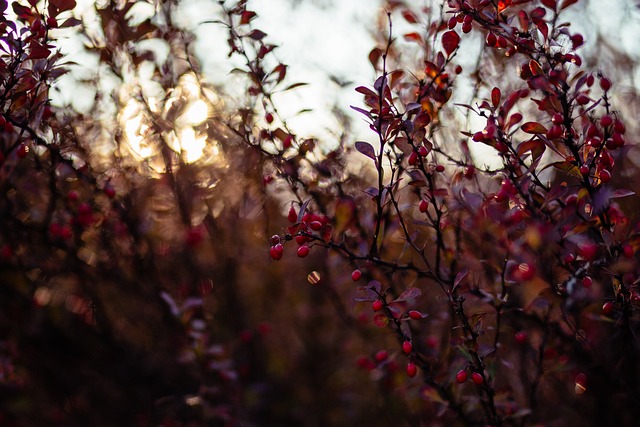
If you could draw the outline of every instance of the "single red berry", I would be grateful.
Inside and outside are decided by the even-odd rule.
[[[582,280],[582,284],[585,288],[589,288],[592,286],[593,282],[592,278],[589,276],[584,276]]]
[[[623,246],[623,253],[626,258],[633,258],[634,254],[634,250],[632,246],[628,244],[627,244]]]
[[[469,166],[467,166],[464,170],[464,174],[465,178],[470,179],[474,177],[475,173],[475,167],[471,165]]]
[[[603,314],[608,316],[609,315],[614,311],[614,304],[612,301],[608,301],[603,304],[602,309]]]
[[[578,247],[579,253],[585,260],[589,261],[593,261],[595,258],[597,254],[598,246],[594,243],[587,243],[582,245]]]
[[[564,119],[563,115],[559,113],[555,113],[552,118],[552,123],[556,125],[560,125],[563,123]]]
[[[564,258],[564,262],[567,264],[569,264],[575,261],[575,255],[571,253],[567,253]]]
[[[518,344],[522,344],[526,343],[528,338],[528,334],[526,331],[522,330],[517,332],[516,331],[515,337],[514,335],[515,340]]]
[[[192,247],[196,247],[197,246],[201,243],[203,239],[203,235],[201,230],[198,228],[192,228],[187,231],[185,238],[185,242],[188,246]]]
[[[585,93],[581,93],[577,95],[575,99],[578,104],[581,105],[585,105],[592,101],[591,100],[588,95],[584,94]]]
[[[503,49],[507,47],[507,39],[502,36],[499,36],[497,40],[497,45],[499,48],[503,48]]]
[[[602,182],[606,184],[607,183],[611,180],[611,174],[608,170],[604,169],[600,171],[599,177]]]
[[[357,269],[352,272],[351,277],[354,282],[356,282],[360,280],[362,276],[362,272],[358,269]]]
[[[67,193],[67,200],[73,202],[78,200],[79,196],[78,192],[74,190],[72,190]]]
[[[52,116],[53,112],[53,111],[50,105],[48,105],[48,104],[44,106],[42,114],[42,118],[45,120],[49,119]]]
[[[468,33],[472,30],[472,26],[471,23],[463,23],[462,28],[463,33],[467,34]]]
[[[412,310],[408,312],[409,319],[410,318],[414,320],[419,320],[423,318],[424,317],[422,313],[416,310]]]
[[[497,37],[492,33],[488,33],[486,37],[486,42],[487,46],[491,47],[495,47],[497,42]]]
[[[474,372],[472,375],[472,381],[477,385],[482,385],[484,381],[484,380],[483,376],[479,373],[478,372]]]
[[[280,239],[281,240],[279,235],[272,235],[270,239],[270,242],[272,246],[277,244],[280,243]]]
[[[413,150],[409,156],[408,161],[409,166],[410,165],[413,166],[417,163],[418,159],[418,154],[414,151]]]
[[[616,120],[614,123],[614,128],[615,132],[620,134],[624,134],[626,130],[624,123],[619,120]]]
[[[310,250],[309,246],[303,245],[299,247],[297,251],[297,256],[301,258],[307,257],[310,251]]]
[[[310,228],[315,231],[319,231],[322,227],[322,223],[319,221],[311,221],[309,225]]]
[[[617,148],[621,147],[625,145],[625,141],[623,136],[619,133],[614,133],[612,136],[612,140],[614,144],[615,148]]]
[[[420,146],[418,150],[418,154],[423,157],[427,156],[428,155],[428,151],[426,147],[424,146]]]
[[[372,308],[374,312],[376,312],[380,311],[384,307],[384,303],[380,300],[375,300],[372,305]]]
[[[410,354],[412,351],[413,347],[411,342],[409,341],[404,341],[402,345],[403,352],[406,354]]]
[[[608,91],[611,87],[611,82],[608,78],[604,77],[600,79],[600,86],[604,91]]]
[[[294,239],[295,241],[299,246],[304,244],[308,241],[307,236],[299,234],[297,235],[296,235]]]
[[[456,379],[457,383],[461,384],[467,381],[468,377],[467,371],[465,370],[459,370],[456,375]]]
[[[445,168],[443,165],[438,165],[435,167],[435,171],[440,173],[443,172],[444,172]]]
[[[296,223],[297,221],[298,215],[295,209],[291,206],[287,217],[288,221],[292,223]]]
[[[417,367],[413,362],[409,362],[407,365],[406,370],[407,375],[411,378],[415,377],[415,376],[417,373]]]
[[[423,199],[422,199],[419,204],[419,211],[423,213],[427,212],[428,208],[429,205],[427,200]]]
[[[587,176],[589,174],[589,170],[590,170],[588,166],[583,164],[583,166],[582,164],[579,169],[580,173],[584,176]]]
[[[527,263],[522,263],[518,265],[516,275],[519,278],[523,281],[528,281],[532,280],[535,276],[535,268],[531,265]]]
[[[477,131],[479,132],[475,132],[472,137],[472,140],[476,142],[481,142],[485,140],[485,133],[481,131]]]
[[[274,118],[272,114],[270,113],[268,113],[265,115],[265,119],[267,123],[271,124],[274,120]]]
[[[456,74],[460,74],[464,71],[463,70],[462,66],[458,65],[457,64],[454,70],[454,71]]]
[[[388,357],[388,352],[385,350],[379,350],[374,356],[374,357],[377,362],[381,362],[385,361]]]
[[[46,20],[47,26],[50,28],[57,28],[58,24],[56,18],[52,17],[48,17]]]
[[[611,125],[613,122],[613,120],[611,116],[609,115],[604,115],[600,120],[600,122],[603,127],[607,127]]]
[[[4,131],[7,133],[11,133],[14,131],[14,127],[12,123],[10,122],[6,122],[3,127],[4,127]]]
[[[582,35],[577,33],[570,37],[573,45],[573,48],[576,49],[582,45],[584,44],[584,39]]]

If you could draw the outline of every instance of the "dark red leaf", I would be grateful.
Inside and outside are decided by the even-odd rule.
[[[375,151],[372,145],[367,142],[363,141],[356,141],[355,146],[356,150],[360,152],[362,154],[374,160],[374,162],[376,158],[375,155]]]
[[[449,56],[459,47],[460,37],[455,31],[451,30],[444,33],[442,37],[442,41],[443,47],[448,56]]]
[[[58,12],[60,12],[73,9],[76,5],[76,1],[74,0],[50,0],[49,4],[51,4],[57,8]]]
[[[256,29],[255,29],[248,34],[248,38],[249,37],[255,40],[260,40],[264,38],[267,34],[260,30]]]
[[[492,103],[494,107],[497,107],[499,105],[501,98],[501,92],[499,88],[498,87],[494,87],[492,90],[491,95]]]
[[[563,10],[568,7],[578,2],[578,0],[564,0],[561,7],[560,6],[560,10]]]
[[[420,289],[415,287],[409,287],[397,298],[393,301],[396,302],[401,302],[419,297],[421,293]]]
[[[403,10],[402,13],[403,18],[408,22],[414,24],[418,22],[418,18],[417,17],[412,11],[408,10]]]

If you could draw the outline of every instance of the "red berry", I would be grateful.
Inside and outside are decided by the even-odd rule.
[[[424,157],[428,155],[428,151],[426,147],[424,146],[420,146],[418,149],[418,154],[422,157]]]
[[[607,127],[611,125],[613,122],[613,120],[611,116],[609,115],[604,115],[600,120],[600,122],[603,127]]]
[[[555,113],[552,118],[552,123],[556,125],[560,125],[562,124],[564,120],[563,115],[559,113]]]
[[[456,74],[460,74],[464,71],[463,70],[462,66],[458,65],[457,64],[454,70]]]
[[[596,258],[598,248],[596,244],[594,243],[588,243],[581,245],[578,249],[580,254],[584,259],[588,261],[592,261]]]
[[[603,314],[607,315],[607,316],[611,314],[613,312],[614,308],[614,304],[612,301],[608,301],[604,303],[602,307]]]
[[[373,302],[372,307],[373,311],[376,312],[381,311],[384,306],[383,302],[381,300],[377,300]]]
[[[105,194],[110,198],[114,198],[116,194],[116,192],[114,188],[110,185],[106,185],[104,189]]]
[[[385,350],[379,350],[375,355],[374,357],[376,361],[381,362],[385,361],[388,357],[388,352]]]
[[[518,265],[516,273],[516,277],[523,281],[529,281],[533,279],[535,275],[535,268],[531,265],[527,263],[522,263]]]
[[[435,171],[438,172],[444,172],[445,168],[443,165],[438,165],[435,167]]]
[[[319,221],[312,221],[309,225],[310,228],[315,231],[319,231],[322,227],[322,223]]]
[[[293,206],[291,206],[287,217],[288,221],[292,223],[296,223],[297,221],[298,215]]]
[[[604,169],[600,171],[599,177],[602,182],[606,184],[607,183],[611,180],[611,174],[608,170]]]
[[[419,204],[419,211],[423,213],[427,212],[428,208],[428,203],[426,200],[422,199]]]
[[[468,377],[467,371],[465,370],[460,370],[456,375],[456,381],[461,384],[467,381]]]
[[[623,246],[623,253],[626,258],[633,258],[634,254],[634,250],[632,246],[628,244],[627,244]]]
[[[294,239],[295,241],[299,246],[302,245],[308,241],[307,236],[299,234],[297,235],[296,235]]]
[[[468,33],[472,30],[472,26],[471,23],[465,23],[467,22],[463,23],[462,28],[463,33],[467,34]]]
[[[72,202],[77,201],[79,196],[78,192],[74,190],[72,190],[67,193],[67,199]]]
[[[0,258],[7,260],[12,258],[13,256],[13,248],[8,244],[4,244],[0,249]]]
[[[523,344],[527,342],[528,336],[527,332],[523,330],[516,332],[515,337],[514,335],[515,341],[519,344]]]
[[[280,236],[278,235],[274,235],[270,237],[270,242],[272,246],[277,244],[280,243]]]
[[[472,375],[472,381],[477,385],[482,385],[484,381],[484,380],[483,376],[479,373],[478,372],[474,372]]]
[[[403,352],[406,354],[410,354],[412,351],[413,347],[411,342],[409,341],[404,341],[402,345]]]
[[[351,277],[354,282],[356,282],[360,280],[362,276],[362,272],[358,269],[357,269],[352,272]]]
[[[265,119],[267,123],[271,124],[273,122],[274,118],[272,114],[270,113],[268,113],[265,115]]]
[[[503,36],[499,36],[497,40],[497,45],[499,48],[503,48],[503,49],[507,47],[507,40]]]
[[[589,167],[586,165],[581,165],[579,169],[580,173],[584,176],[587,176],[589,173]]]
[[[56,18],[52,17],[48,17],[46,20],[47,26],[50,28],[57,28],[58,24]]]
[[[283,254],[283,248],[282,244],[278,243],[270,248],[270,254],[271,258],[275,260],[279,260],[282,258]]]
[[[578,94],[575,99],[578,104],[581,105],[585,105],[592,101],[591,100],[588,95],[587,95],[583,93]]]
[[[585,288],[589,288],[592,286],[593,282],[592,278],[589,276],[585,276],[582,280],[582,284]]]
[[[497,37],[492,33],[488,33],[486,37],[486,42],[487,46],[493,47],[496,46],[497,41]]]
[[[408,161],[409,165],[413,166],[417,163],[418,159],[418,154],[414,151],[413,150],[409,156],[409,157]]]
[[[575,261],[575,255],[571,253],[568,253],[564,258],[564,262],[567,264],[569,264]]]
[[[301,258],[307,257],[310,251],[310,250],[309,246],[303,245],[304,246],[300,246],[297,251],[297,256]]]
[[[620,134],[624,134],[626,129],[624,123],[618,120],[617,119],[614,123],[614,128],[615,132]]]
[[[413,362],[409,362],[407,365],[406,370],[407,375],[412,378],[417,374],[417,367]]]
[[[419,320],[423,318],[424,317],[422,313],[416,310],[412,310],[408,312],[409,319],[410,318],[414,320]]]
[[[600,86],[604,91],[608,91],[611,87],[611,81],[607,78],[603,77],[600,81]]]

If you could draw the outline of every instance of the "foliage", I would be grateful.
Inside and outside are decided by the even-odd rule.
[[[351,107],[369,123],[369,141],[344,141],[331,150],[315,138],[298,135],[278,108],[277,94],[304,86],[287,78],[287,69],[246,1],[218,1],[218,18],[202,22],[226,29],[229,56],[246,87],[245,105],[226,105],[224,89],[206,82],[193,43],[197,36],[174,22],[179,3],[110,2],[96,6],[100,25],[95,29],[72,15],[74,0],[20,3],[2,5],[2,88],[0,198],[0,419],[4,425],[389,425],[634,425],[639,406],[638,334],[640,232],[634,188],[638,166],[633,162],[635,125],[627,120],[636,98],[619,105],[607,70],[586,69],[580,52],[586,40],[565,21],[566,10],[580,6],[579,0],[450,1],[420,10],[402,1],[387,1],[376,46],[368,55],[378,78],[356,88],[364,104]],[[89,114],[50,104],[50,89],[72,67],[56,49],[56,37],[74,27],[100,65],[84,82],[98,89]],[[457,62],[471,42],[483,43],[475,70],[465,70]],[[485,164],[473,159],[480,144],[495,152],[496,163]]]

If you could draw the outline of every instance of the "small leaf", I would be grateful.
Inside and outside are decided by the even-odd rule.
[[[620,198],[635,195],[635,192],[630,190],[624,189],[618,189],[614,191],[613,192],[610,197],[613,199],[614,198]]]
[[[448,56],[449,56],[458,48],[460,40],[460,36],[453,30],[451,30],[444,33],[442,37],[442,41],[443,47]]]
[[[468,269],[464,269],[457,274],[454,280],[452,291],[456,289],[461,281],[465,278],[468,273]]]
[[[537,122],[527,122],[521,126],[521,128],[524,132],[532,134],[544,134],[548,131],[547,130],[544,126]]]
[[[501,98],[501,92],[499,88],[498,87],[494,87],[492,90],[491,95],[492,103],[494,107],[497,107],[499,105]]]
[[[418,19],[416,15],[412,11],[408,10],[403,10],[402,13],[403,18],[408,22],[414,24],[418,22]]]
[[[422,36],[418,33],[416,32],[412,32],[410,33],[404,34],[404,39],[407,41],[419,42],[423,42]]]
[[[308,85],[308,83],[301,82],[295,83],[294,83],[288,86],[280,92],[283,92],[291,90],[296,88],[301,87]]]
[[[564,0],[561,7],[560,6],[560,10],[563,10],[568,7],[576,3],[577,3],[578,0]]]
[[[368,58],[374,69],[375,70],[379,69],[378,68],[378,64],[382,55],[382,50],[376,47],[377,48],[372,49],[368,56]]]
[[[374,160],[375,162],[376,158],[375,155],[375,151],[372,145],[367,142],[363,141],[357,141],[355,144],[355,148],[362,154]]]
[[[255,29],[249,33],[248,36],[254,40],[260,40],[264,38],[267,34],[260,30],[256,29]]]
[[[413,287],[409,287],[397,298],[393,301],[396,302],[401,302],[419,297],[422,294],[419,288]]]

